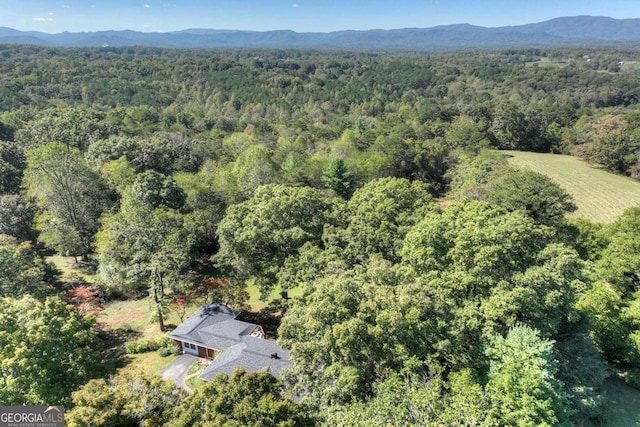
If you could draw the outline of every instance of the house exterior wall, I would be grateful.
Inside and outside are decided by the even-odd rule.
[[[199,354],[197,349],[198,347],[192,344],[184,342],[180,342],[183,352],[183,353],[188,354],[197,355]]]
[[[174,340],[174,344],[180,347],[185,354],[190,354],[198,356],[202,358],[206,358],[213,359],[215,356],[216,351],[212,349],[193,344],[177,340]]]

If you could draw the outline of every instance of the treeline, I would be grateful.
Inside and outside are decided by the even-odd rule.
[[[510,170],[504,157],[490,147],[579,155],[614,172],[637,177],[640,170],[640,92],[635,50],[524,50],[423,55],[292,51],[191,51],[144,48],[60,49],[11,46],[0,50],[0,234],[0,260],[7,279],[0,282],[2,312],[21,313],[1,318],[0,348],[8,367],[0,369],[1,398],[8,403],[76,405],[72,419],[80,425],[175,422],[180,425],[235,422],[245,425],[271,414],[273,421],[356,425],[370,419],[382,424],[564,425],[602,415],[602,388],[610,366],[622,371],[630,385],[640,385],[638,330],[639,211],[633,208],[611,226],[564,219],[575,208],[569,195],[541,174]],[[291,351],[293,366],[283,386],[264,375],[243,375],[208,386],[216,396],[198,393],[188,397],[156,379],[111,377],[99,353],[98,299],[151,297],[155,320],[164,329],[167,313],[194,302],[221,300],[239,307],[246,303],[248,284],[259,286],[265,295],[298,288],[301,298],[276,300],[272,306],[283,314],[279,340]],[[95,261],[99,280],[96,284],[58,282],[55,271],[42,260],[42,250]],[[47,363],[32,349],[59,329],[71,345],[47,352]],[[215,277],[197,282],[189,273],[211,259]],[[136,400],[129,388],[148,389],[148,401]],[[196,419],[192,409],[204,405],[217,409]],[[250,390],[266,404],[255,406],[242,397]],[[73,379],[57,390],[51,384],[73,375]],[[284,395],[297,396],[305,406],[297,406]]]

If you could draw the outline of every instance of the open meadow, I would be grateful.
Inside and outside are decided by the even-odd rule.
[[[560,186],[573,196],[578,209],[569,215],[571,217],[582,218],[596,222],[605,223],[613,222],[624,210],[634,206],[640,205],[640,182],[633,179],[613,174],[586,162],[579,158],[565,155],[514,151],[504,151],[508,158],[510,164],[516,168],[527,169],[547,175]]]

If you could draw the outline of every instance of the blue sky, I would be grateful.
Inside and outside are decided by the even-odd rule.
[[[560,16],[589,15],[608,16],[616,18],[640,18],[640,0],[380,0],[137,0],[0,0],[0,25],[23,30],[36,30],[50,33],[105,30],[168,31],[195,28],[258,30],[291,29],[299,32],[310,31],[362,30],[378,28],[386,29],[412,27],[429,27],[440,25],[463,23],[493,27],[538,22]]]

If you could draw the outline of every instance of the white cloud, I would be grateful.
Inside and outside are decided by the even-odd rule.
[[[296,8],[300,7],[299,6],[299,5],[294,3],[294,4],[291,5],[291,7]]]
[[[89,7],[93,9],[94,8],[96,8],[96,5],[92,4],[89,6]]]
[[[65,9],[69,9],[72,7],[69,5],[62,5],[61,7]]]
[[[151,5],[147,4],[144,4],[144,8],[151,8]]]
[[[47,15],[52,16],[55,14],[52,12],[48,12]]]
[[[31,19],[33,20],[31,21],[42,22],[51,22],[54,20],[51,18],[45,18],[39,17],[35,17]]]

